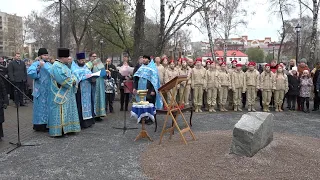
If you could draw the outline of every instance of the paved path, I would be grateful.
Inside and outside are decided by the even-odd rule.
[[[31,106],[21,108],[22,139],[24,143],[35,144],[39,144],[39,146],[33,147],[23,147],[7,155],[5,152],[9,149],[8,144],[9,140],[15,141],[15,109],[11,107],[6,110],[5,134],[6,138],[1,142],[0,157],[0,179],[33,179],[72,179],[76,180],[87,179],[149,179],[144,174],[140,164],[140,155],[150,142],[146,140],[133,141],[138,134],[139,130],[129,130],[125,134],[120,130],[113,129],[112,127],[123,127],[124,112],[119,112],[109,115],[103,122],[97,123],[91,128],[86,129],[75,135],[70,135],[64,138],[50,138],[47,133],[37,133],[32,131],[31,114]],[[320,112],[308,114],[297,112],[284,112],[282,113],[275,113],[275,132],[284,133],[320,138]],[[243,113],[226,112],[213,114],[205,113],[195,114],[193,120],[193,126],[192,128],[196,135],[200,132],[215,130],[231,130]],[[151,138],[158,142],[163,120],[163,116],[159,116],[159,124],[158,131],[154,133],[154,125],[147,126],[147,130]],[[127,113],[128,123],[128,127],[142,127],[134,120],[129,118],[129,113]],[[168,139],[166,135],[163,142],[165,143]],[[178,139],[177,143],[183,145]]]
[[[10,144],[9,146],[9,142],[13,142],[16,143],[17,141],[17,110],[15,107],[13,102],[10,102],[10,106],[5,110],[5,122],[3,123],[4,135],[4,139],[3,137],[1,142],[0,140],[0,152],[11,146]],[[28,106],[26,107],[21,107],[19,108],[20,128],[20,135],[22,143],[25,140],[30,139],[38,134],[32,130],[33,126],[32,125],[32,104],[28,104]]]

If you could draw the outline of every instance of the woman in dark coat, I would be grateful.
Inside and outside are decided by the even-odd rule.
[[[289,72],[288,79],[289,89],[287,94],[288,96],[288,106],[289,110],[295,111],[295,105],[300,92],[300,80],[299,75],[297,71],[297,67],[293,67],[291,71]]]
[[[0,78],[0,141],[1,139],[4,135],[3,134],[3,129],[2,124],[4,121],[4,109],[6,109],[8,104],[8,94],[7,94],[5,85],[2,78]]]

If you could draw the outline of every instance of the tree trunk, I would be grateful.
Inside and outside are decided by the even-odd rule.
[[[209,18],[208,11],[207,11],[208,9],[206,5],[206,4],[205,0],[202,0],[204,8],[204,13],[206,26],[208,34],[209,41],[210,47],[211,56],[213,61],[215,60],[214,48],[214,44],[212,38],[210,23]]]
[[[80,51],[80,42],[78,41],[76,41],[76,53],[79,53]],[[101,57],[100,56],[100,58],[101,58]]]
[[[224,50],[224,54],[223,57],[225,62],[227,63],[227,45],[228,35],[229,34],[225,33],[224,45],[223,49],[224,48],[223,52]]]
[[[285,30],[283,30],[280,44],[278,51],[278,56],[277,54],[278,63],[280,61],[280,57],[283,43],[285,38]]]
[[[137,0],[136,5],[135,25],[134,28],[134,49],[132,59],[132,63],[135,64],[136,64],[139,57],[140,56],[141,56],[143,52],[143,48],[142,43],[144,39],[144,34],[145,16],[145,0]]]
[[[317,0],[313,0],[313,21],[312,28],[311,41],[311,45],[309,58],[309,62],[314,63],[315,59],[315,54],[317,42],[317,26],[318,22],[317,24],[318,18],[318,11],[319,9]]]
[[[278,54],[277,59],[279,63],[280,59],[280,58],[282,46],[285,38],[286,33],[285,30],[285,22],[283,12],[283,5],[281,0],[279,0],[279,4],[280,12],[282,23],[282,29],[281,40],[280,45],[278,50]]]
[[[161,56],[162,52],[164,47],[163,42],[165,31],[165,0],[160,0],[160,25],[158,38],[157,43],[156,55],[159,56]]]

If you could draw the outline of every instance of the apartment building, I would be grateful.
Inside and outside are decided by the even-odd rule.
[[[21,52],[23,48],[23,21],[22,17],[16,15],[12,15],[4,12],[0,12],[0,56],[14,56],[15,52]]]

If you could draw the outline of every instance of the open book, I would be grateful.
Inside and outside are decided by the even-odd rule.
[[[107,74],[105,69],[103,69],[99,71],[91,74],[93,78],[94,76],[97,77],[105,77]]]

